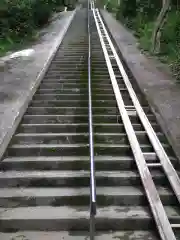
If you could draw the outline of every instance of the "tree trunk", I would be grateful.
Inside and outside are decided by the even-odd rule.
[[[162,7],[160,12],[155,23],[155,25],[152,36],[152,41],[151,52],[153,53],[156,52],[154,51],[159,52],[160,48],[160,42],[161,30],[163,27],[165,23],[165,19],[167,15],[170,5],[170,0],[163,0]],[[157,47],[158,44],[158,49]]]

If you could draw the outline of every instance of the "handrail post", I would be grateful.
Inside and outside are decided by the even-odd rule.
[[[90,240],[94,240],[95,236],[95,225],[96,205],[96,193],[95,174],[94,153],[93,134],[93,129],[92,110],[92,99],[91,80],[91,42],[90,23],[90,17],[89,12],[90,4],[90,0],[88,0],[88,101],[89,107],[88,105],[89,115],[89,141],[90,161]]]

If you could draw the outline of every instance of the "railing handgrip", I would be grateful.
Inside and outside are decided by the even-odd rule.
[[[92,109],[92,98],[91,79],[91,40],[90,25],[90,21],[89,10],[90,4],[89,0],[88,1],[88,47],[88,93],[88,100],[89,107],[88,105],[89,115],[89,141],[90,161],[90,240],[94,240],[95,232],[95,225],[96,205],[96,191],[95,176],[95,172],[94,153],[93,132],[93,128]]]

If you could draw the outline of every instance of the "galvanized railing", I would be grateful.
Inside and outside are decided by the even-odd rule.
[[[162,240],[176,240],[175,232],[173,228],[179,228],[179,224],[171,224],[170,220],[167,215],[165,207],[159,195],[156,184],[151,173],[150,168],[158,166],[162,166],[165,174],[169,181],[179,202],[180,202],[180,180],[172,164],[156,134],[149,121],[133,89],[130,81],[122,63],[118,55],[109,35],[98,9],[93,9],[93,15],[95,20],[98,33],[108,69],[110,78],[117,103],[118,108],[132,151],[144,188],[158,231]],[[160,159],[159,164],[155,163],[149,163],[146,160],[145,155],[142,149],[135,130],[131,119],[128,113],[128,108],[125,104],[123,96],[117,82],[117,75],[113,68],[112,62],[117,64],[122,81],[125,85],[128,93],[132,101],[134,111],[139,118],[144,128],[155,151],[151,151],[156,153],[157,159]]]
[[[95,173],[94,153],[93,133],[93,127],[92,108],[92,98],[91,79],[91,41],[90,22],[90,3],[88,0],[88,10],[87,8],[88,14],[88,99],[89,107],[88,105],[89,113],[89,139],[90,159],[90,240],[94,240],[95,234],[95,224],[96,206],[96,192]]]

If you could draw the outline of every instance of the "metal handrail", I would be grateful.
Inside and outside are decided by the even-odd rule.
[[[88,99],[89,107],[88,105],[89,115],[89,140],[90,160],[90,240],[94,240],[95,230],[95,225],[96,205],[96,191],[95,176],[95,172],[94,153],[93,132],[93,128],[92,109],[92,102],[91,75],[91,42],[90,23],[90,18],[89,11],[90,13],[89,7],[90,9],[90,4],[89,0],[88,1]]]
[[[116,99],[119,111],[121,115],[122,121],[127,134],[128,139],[132,150],[137,167],[143,184],[145,192],[151,208],[152,213],[158,229],[161,239],[166,240],[176,240],[176,238],[169,220],[164,207],[161,200],[147,163],[144,155],[141,148],[131,121],[127,112],[127,110],[122,97],[112,65],[104,40],[105,39],[107,40],[111,50],[113,53],[113,60],[114,58],[118,64],[118,58],[120,63],[118,65],[127,88],[128,92],[130,92],[130,87],[127,85],[125,80],[128,80],[128,77],[125,78],[125,71],[121,62],[117,54],[112,42],[109,36],[98,9],[93,9],[93,13],[95,21],[101,44],[104,54],[110,77],[110,78]],[[137,113],[139,108],[136,108]],[[134,106],[136,106],[134,102]]]

